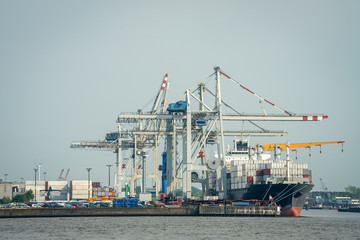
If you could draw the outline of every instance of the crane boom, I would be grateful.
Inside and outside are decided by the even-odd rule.
[[[279,143],[273,144],[275,143],[261,145],[261,146],[264,150],[265,151],[271,151],[274,149],[275,145],[279,148],[282,149],[286,149],[288,144],[289,149],[302,148],[308,148],[312,146],[320,146],[328,144],[337,144],[346,142],[344,141],[331,141],[329,142],[319,142],[301,143],[288,143],[290,144],[284,143]],[[252,148],[255,149],[256,149],[256,147]]]
[[[64,169],[62,169],[58,178],[58,181],[62,180],[62,175],[64,171]]]
[[[324,183],[322,179],[323,178],[319,178],[322,186],[322,190],[326,192],[328,191],[328,189]]]
[[[163,80],[161,85],[160,90],[159,90],[154,102],[153,106],[150,112],[152,114],[156,113],[158,109],[159,105],[163,95],[164,91],[167,91],[166,87],[168,83],[168,74],[166,73]],[[150,125],[154,122],[150,119],[148,121],[147,119],[146,126],[145,125],[144,129],[148,129],[152,126]]]
[[[160,102],[161,98],[166,86],[168,79],[168,74],[166,73],[165,75],[162,83],[160,89],[156,98],[153,106],[151,112],[152,113],[156,112],[157,109]]]
[[[69,175],[70,168],[68,168],[68,169],[65,176],[64,181],[67,181],[68,173]]]

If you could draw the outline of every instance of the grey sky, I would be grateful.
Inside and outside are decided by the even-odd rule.
[[[110,152],[84,151],[69,149],[72,140],[102,140],[105,134],[116,129],[116,117],[119,112],[135,112],[155,96],[164,74],[168,73],[171,84],[169,99],[175,99],[186,90],[211,74],[214,66],[219,66],[232,77],[254,91],[285,109],[297,113],[325,113],[330,118],[320,122],[285,122],[260,124],[270,129],[288,131],[288,135],[281,138],[252,138],[251,143],[294,142],[305,142],[346,140],[343,154],[339,145],[324,146],[321,156],[317,148],[312,148],[312,157],[308,158],[308,149],[298,152],[299,162],[308,162],[312,170],[316,189],[320,189],[320,176],[330,190],[341,190],[349,184],[360,186],[360,165],[357,149],[360,145],[358,120],[360,116],[358,92],[360,88],[359,78],[360,68],[360,1],[185,1],[0,1],[0,111],[0,179],[7,173],[9,181],[18,181],[22,178],[33,180],[35,161],[43,161],[42,171],[48,172],[47,180],[56,180],[62,168],[70,168],[70,179],[78,180],[87,178],[86,167],[92,167],[92,180],[107,183],[107,164],[114,164],[115,156]],[[222,87],[224,98],[240,111],[247,113],[260,113],[261,109],[256,98],[224,78]],[[280,113],[277,110],[265,105],[268,112]]]

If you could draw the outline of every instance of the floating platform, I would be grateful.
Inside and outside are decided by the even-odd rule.
[[[338,211],[341,212],[355,212],[360,213],[360,207],[350,207],[348,208],[339,208]]]
[[[199,206],[199,215],[204,216],[259,216],[267,216],[271,217],[280,216],[281,214],[281,207],[279,206],[257,206],[251,205],[245,206],[223,205],[211,205],[203,204]]]
[[[280,206],[251,206],[215,205],[210,205],[202,204],[199,206],[171,208],[18,208],[0,209],[0,218],[15,218],[38,217],[85,217],[108,216],[280,216],[281,210]]]

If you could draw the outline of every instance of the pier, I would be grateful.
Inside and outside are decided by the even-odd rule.
[[[281,210],[280,206],[243,206],[221,205],[204,205],[197,206],[173,208],[18,208],[0,209],[0,218],[16,218],[39,217],[88,217],[111,216],[268,216],[280,216]]]

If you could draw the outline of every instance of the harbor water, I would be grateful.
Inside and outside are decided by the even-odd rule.
[[[300,217],[178,217],[77,217],[55,218],[18,218],[0,219],[0,239],[138,239],[254,239],[360,239],[360,213],[339,212],[335,210],[303,210]]]

